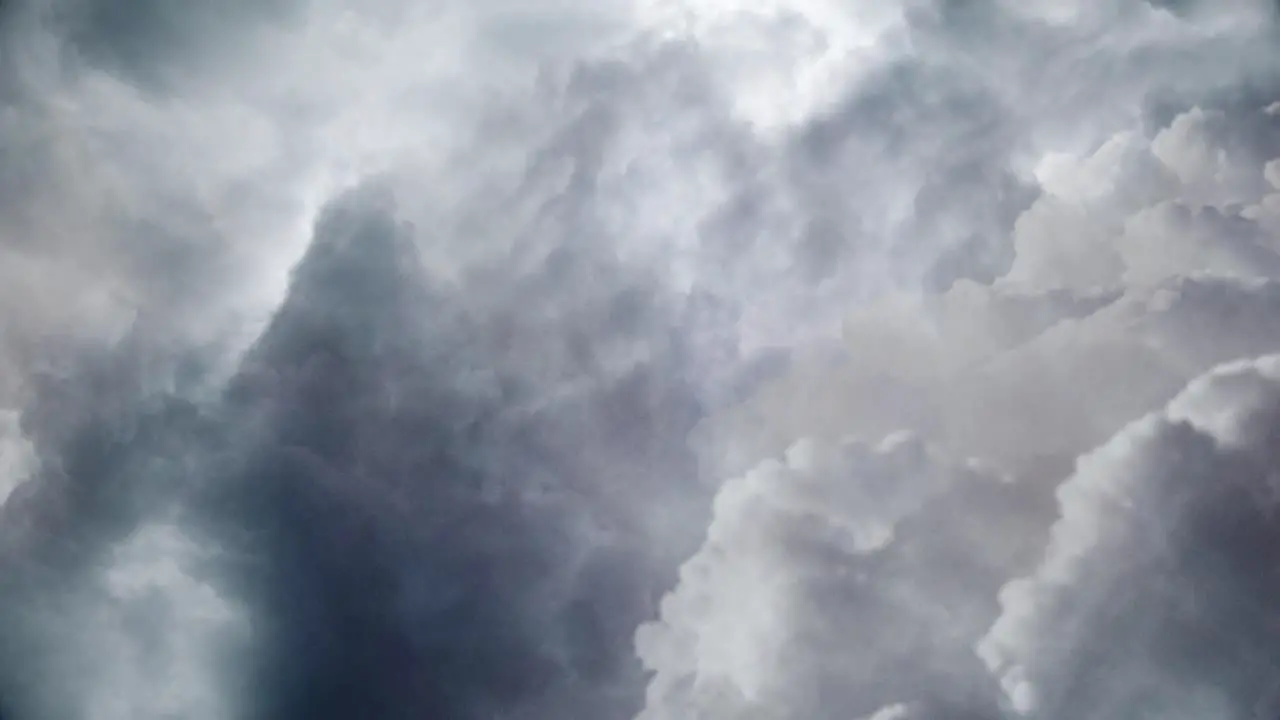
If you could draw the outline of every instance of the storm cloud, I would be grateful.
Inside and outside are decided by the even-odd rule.
[[[1277,643],[1270,608],[1280,303],[1280,84],[1275,9],[1270,2],[632,1],[443,2],[10,0],[0,4],[0,716],[8,720],[383,718],[670,720],[857,718],[1252,718],[1275,711]]]

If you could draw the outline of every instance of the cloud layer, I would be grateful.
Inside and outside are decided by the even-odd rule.
[[[293,0],[253,3],[16,0],[0,5],[0,717],[30,719],[363,717],[666,719],[1251,717],[1270,708],[1274,635],[1268,621],[1271,454],[1280,327],[1280,136],[1274,8],[1267,2],[830,2],[826,0],[414,3]]]

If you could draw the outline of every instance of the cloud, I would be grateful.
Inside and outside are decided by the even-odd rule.
[[[2,385],[7,397],[20,393],[21,378],[56,350],[46,347],[56,338],[111,344],[132,331],[191,344],[224,344],[228,370],[283,297],[288,269],[303,253],[314,215],[332,195],[393,164],[412,164],[427,183],[448,176],[478,145],[476,118],[486,114],[485,94],[527,83],[528,56],[556,45],[549,40],[522,54],[470,50],[470,39],[501,32],[498,24],[515,22],[510,11],[470,13],[457,6],[438,8],[429,24],[399,3],[384,2],[357,13],[339,3],[191,4],[175,9],[162,2],[129,5],[73,0],[29,0],[12,3],[5,26],[4,111],[5,163],[0,178],[0,247],[5,267],[0,302],[6,317]],[[486,79],[465,87],[453,82],[460,67]],[[449,208],[455,201],[434,184],[438,204]],[[582,20],[604,26],[609,13],[599,11]],[[422,47],[435,47],[435,55],[423,59]],[[573,16],[572,7],[551,17]],[[476,175],[474,184],[497,179]]]
[[[251,629],[243,612],[200,577],[201,550],[172,526],[150,525],[111,547],[99,570],[73,583],[44,583],[29,577],[21,593],[7,592],[6,623],[3,633],[6,648],[4,694],[6,711],[23,718],[59,712],[70,717],[135,718],[197,712],[195,716],[212,719],[241,716],[243,699],[234,685],[251,644]]]
[[[122,364],[98,355],[75,363],[71,375],[44,377],[19,422],[29,447],[24,478],[0,509],[0,564],[6,580],[0,586],[0,698],[5,712],[19,718],[65,714],[72,717],[159,717],[172,712],[193,712],[212,718],[238,715],[238,668],[255,647],[244,611],[217,578],[206,577],[202,565],[221,551],[216,541],[198,535],[179,517],[177,504],[207,468],[201,441],[210,423],[194,405],[147,385],[161,380],[135,355]]]
[[[912,436],[896,435],[875,446],[856,441],[837,443],[799,441],[780,460],[768,461],[721,487],[705,543],[681,569],[679,585],[661,603],[661,621],[640,627],[636,650],[654,674],[642,719],[684,718],[906,716],[907,706],[874,714],[902,702],[932,714],[996,717],[986,679],[970,649],[996,616],[992,592],[1004,576],[1030,561],[1039,540],[1036,528],[1035,493],[982,468],[950,462]]]
[[[1028,524],[1017,542],[1034,553],[1070,525],[1083,538],[1093,522],[1064,505],[1064,518],[1049,535],[1043,500],[1067,477],[1062,493],[1071,493],[1093,455],[1075,459],[1171,400],[1193,379],[1223,362],[1273,353],[1280,345],[1273,328],[1277,249],[1273,222],[1275,137],[1267,102],[1210,95],[1156,71],[1134,73],[1145,94],[1132,111],[1166,91],[1196,98],[1162,121],[1108,114],[1126,105],[1120,97],[1098,96],[1099,109],[1061,114],[1095,136],[1072,136],[1041,113],[1039,90],[998,83],[1023,109],[1009,126],[1030,132],[993,163],[1035,188],[1003,233],[994,232],[993,280],[972,273],[935,292],[893,291],[849,313],[842,329],[846,352],[796,352],[785,375],[768,383],[739,406],[714,415],[694,435],[705,470],[714,477],[736,477],[806,436],[830,443],[850,433],[874,443],[908,427],[945,456],[978,458],[1036,501],[1012,511]],[[1145,564],[1151,556],[1117,545],[1078,555],[1067,578],[1049,558],[1010,610],[1013,590],[982,652],[1016,703],[1024,683],[1048,695],[1033,717],[1163,717],[1175,707],[1195,717],[1246,717],[1269,698],[1268,632],[1253,614],[1233,626],[1215,616],[1220,607],[1264,604],[1267,591],[1244,581],[1256,552],[1246,549],[1268,531],[1245,493],[1218,500],[1200,493],[1174,508],[1168,481],[1220,485],[1231,478],[1262,474],[1274,460],[1254,453],[1252,470],[1242,471],[1235,456],[1207,465],[1190,462],[1203,441],[1176,429],[1145,464],[1112,468],[1095,482],[1100,496],[1151,479],[1140,522],[1178,524],[1182,515],[1237,518],[1257,532],[1237,544],[1216,546],[1219,530],[1178,537],[1177,552],[1149,582],[1118,568],[1122,558]],[[639,651],[656,671],[646,712],[656,717],[760,711],[763,717],[820,717],[822,712],[766,695],[744,696],[740,686],[802,688],[820,674],[798,657],[844,669],[824,639],[754,637],[745,618],[720,635],[664,608],[664,622],[654,634],[676,649],[661,656],[661,643],[639,636]],[[729,574],[725,569],[790,551],[791,544],[764,534],[755,546],[718,547],[718,516],[696,561],[718,569],[683,579],[672,598],[700,598],[712,619],[740,618],[712,598],[807,597],[803,584],[775,585],[775,572]],[[948,718],[960,704],[919,705],[945,684],[933,678],[899,693],[832,702],[830,711],[869,715],[882,706]],[[831,634],[865,616],[850,605],[840,612],[792,603],[773,607],[769,627],[788,628],[814,621]],[[1148,42],[1180,20],[1134,9],[1118,15],[1100,42],[1125,44],[1127,28],[1146,27]],[[1087,37],[1097,16],[1083,8],[1050,19],[1059,30],[1008,20],[1042,40]],[[717,672],[696,664],[718,654],[751,659],[760,676],[751,681],[713,681]],[[1190,649],[1216,631],[1229,638],[1255,636],[1243,655],[1193,659]],[[974,564],[991,560],[1005,539],[989,524],[964,551]],[[1185,606],[1177,588],[1205,585],[1201,572],[1222,581],[1202,606]],[[970,582],[947,602],[980,607],[991,599],[971,568]],[[832,643],[870,665],[893,656],[872,642]],[[830,540],[810,552],[853,567],[857,554]],[[915,535],[895,534],[895,541],[929,544],[943,533],[924,523]],[[892,688],[904,673],[879,667],[866,686]],[[942,663],[954,674],[969,666],[963,650]],[[1186,49],[1178,30],[1154,54]],[[940,655],[921,654],[911,665],[916,672]],[[1106,447],[1126,447],[1137,441],[1122,433]],[[732,497],[744,482],[730,479],[722,497]],[[984,518],[984,511],[955,509],[953,515]],[[903,581],[893,575],[877,578],[881,588]],[[1218,16],[1226,29],[1238,18]],[[912,598],[938,597],[918,589]]]
[[[997,587],[1031,567],[1052,523],[1051,492],[1077,458],[1223,360],[1275,352],[1276,252],[1273,10],[1263,3],[993,3],[916,2],[438,3],[427,9],[389,0],[167,5],[29,0],[7,4],[0,72],[0,404],[17,423],[4,435],[0,556],[11,569],[0,626],[54,597],[19,649],[0,648],[0,695],[22,718],[50,716],[48,701],[84,702],[112,666],[91,665],[80,692],[63,692],[73,647],[53,630],[70,617],[106,647],[133,647],[133,636],[106,633],[116,601],[91,583],[129,542],[156,527],[209,549],[208,562],[191,560],[186,540],[149,544],[178,596],[217,596],[255,629],[234,681],[203,665],[204,639],[180,647],[193,689],[232,686],[252,717],[347,715],[543,718],[629,718],[642,708],[646,678],[630,644],[665,592],[724,604],[718,622],[741,628],[727,598],[753,594],[755,568],[794,581],[758,595],[786,610],[757,625],[767,636],[742,654],[755,676],[686,693],[688,670],[655,649],[701,637],[697,656],[724,657],[714,643],[754,639],[675,613],[648,627],[657,717],[700,702],[720,713],[745,686],[762,713],[993,717],[996,686],[970,648],[995,618]],[[783,464],[831,505],[762,485],[751,469],[804,439],[828,451],[850,437],[864,472],[817,477]],[[879,551],[810,535],[793,502],[825,517],[894,532]],[[886,507],[841,502],[851,476],[902,480]],[[753,508],[799,536],[748,538],[731,500],[745,492]],[[12,701],[26,648],[48,661],[36,693]],[[846,563],[873,566],[871,591],[831,570]],[[205,637],[201,619],[176,614],[173,638]],[[865,695],[838,689],[831,667],[853,668]],[[716,572],[682,580],[677,568],[693,554]],[[863,595],[865,603],[847,614],[826,593]],[[896,644],[884,632],[921,626],[918,643]],[[132,698],[134,715],[161,712],[160,698]],[[219,712],[196,692],[186,712]],[[1011,526],[1024,557],[995,537]],[[881,445],[905,427],[920,441]],[[842,646],[838,626],[867,646]]]
[[[618,292],[627,274],[583,251],[567,257],[552,272],[514,277],[499,302],[460,303],[434,290],[417,256],[415,229],[398,217],[395,195],[375,182],[334,200],[318,219],[311,247],[295,269],[287,298],[225,388],[174,374],[175,358],[141,339],[78,355],[34,380],[19,423],[37,458],[34,475],[4,506],[4,569],[0,693],[21,717],[88,713],[103,686],[117,689],[121,714],[156,718],[171,710],[217,717],[341,717],[374,706],[382,717],[414,717],[425,704],[454,717],[483,717],[498,711],[553,717],[594,704],[604,718],[639,704],[639,668],[629,649],[632,631],[695,537],[669,508],[679,500],[696,514],[702,494],[682,438],[699,411],[687,390],[662,312],[641,296]],[[206,631],[206,617],[179,613],[163,628],[175,657],[156,669],[132,657],[147,628],[116,628],[120,599],[95,585],[97,576],[130,580],[111,550],[147,536],[160,521],[160,536],[131,567],[161,573],[188,611],[215,595],[254,631],[230,678],[210,654],[227,630]],[[175,534],[192,533],[211,556],[196,563]],[[192,692],[165,698],[149,691],[155,682]],[[512,301],[524,293],[538,299],[536,307]],[[242,704],[220,709],[210,695]],[[157,673],[190,672],[180,682]]]
[[[632,630],[697,528],[656,505],[679,497],[693,513],[705,502],[683,491],[693,475],[681,440],[699,409],[685,382],[668,312],[646,278],[591,248],[558,248],[554,236],[533,237],[531,266],[480,242],[473,256],[405,224],[458,229],[476,209],[492,217],[493,197],[403,206],[457,166],[387,158],[421,147],[432,96],[468,56],[441,58],[434,80],[390,62],[341,76],[344,59],[332,59],[334,89],[302,83],[302,98],[286,86],[329,59],[326,48],[344,41],[357,56],[381,45],[362,34],[388,19],[362,17],[354,28],[326,8],[305,30],[290,29],[272,67],[233,92],[210,67],[181,66],[168,78],[133,77],[141,54],[172,52],[196,20],[176,17],[178,37],[70,39],[44,34],[35,5],[25,7],[27,65],[14,66],[13,137],[33,173],[23,195],[11,195],[1,250],[16,259],[3,348],[22,439],[36,449],[35,477],[5,503],[3,554],[12,571],[1,624],[27,644],[4,643],[0,694],[21,718],[87,712],[96,687],[118,684],[126,712],[319,717],[377,707],[383,717],[417,716],[424,705],[458,717],[533,710],[549,718],[595,703],[604,717],[636,702],[640,686],[629,646]],[[111,562],[102,554],[167,512],[214,549],[210,586],[247,610],[261,644],[238,662],[245,690],[202,663],[203,645],[177,648],[205,688],[244,696],[241,710],[219,709],[198,692],[173,709],[111,674],[129,671],[133,627],[114,639],[125,655],[77,670],[70,658],[96,644],[57,636],[58,625],[83,622],[85,635],[111,634],[114,599],[82,584]],[[343,195],[319,213],[314,238],[289,280],[284,271],[300,255],[315,208],[345,184],[387,168],[382,185]],[[421,33],[397,37],[403,54],[459,29],[410,23]],[[509,14],[464,26],[465,32],[528,33]],[[67,52],[65,74],[51,79],[45,51]],[[184,563],[179,546],[161,544],[156,562]],[[16,287],[17,273],[45,269],[40,286]],[[473,136],[454,119],[435,123],[437,132]],[[197,631],[198,619],[178,615],[173,635]],[[390,123],[345,138],[361,121]],[[668,474],[670,484],[636,483],[651,473]],[[16,667],[27,656],[44,658],[30,673]],[[344,105],[372,80],[367,102]]]
[[[0,298],[6,330],[0,342],[6,405],[21,403],[23,380],[52,357],[77,352],[73,347],[112,345],[133,334],[186,347],[240,341],[270,309],[272,275],[293,260],[288,249],[296,218],[312,190],[295,155],[306,143],[291,138],[262,110],[242,100],[220,100],[194,89],[184,98],[163,99],[92,63],[62,37],[51,33],[51,13],[63,8],[16,2],[5,28],[6,54],[3,132],[7,154],[2,175],[0,238],[4,280]],[[253,240],[262,237],[276,238],[271,244]]]
[[[848,313],[843,332],[847,352],[836,359],[815,355],[739,408],[722,414],[702,429],[704,459],[721,474],[730,474],[797,435],[852,432],[875,438],[904,427],[916,429],[961,456],[977,456],[1015,469],[1042,457],[1070,457],[1106,439],[1123,424],[1167,401],[1192,377],[1224,361],[1270,352],[1279,342],[1273,324],[1278,249],[1272,216],[1276,188],[1267,180],[1268,156],[1232,153],[1268,115],[1257,107],[1229,115],[1238,130],[1213,141],[1193,128],[1228,122],[1224,111],[1189,110],[1146,138],[1135,130],[1124,130],[1084,157],[1053,155],[1041,163],[1042,192],[1011,227],[1015,255],[1008,271],[989,285],[962,279],[941,294],[893,293]],[[1218,159],[1195,183],[1179,180],[1174,166],[1189,156]]]
[[[3,428],[0,432],[0,482],[0,505],[23,483],[28,479],[32,469],[32,451],[21,431],[16,413],[8,412],[3,417]]]
[[[376,182],[333,201],[317,221],[314,242],[294,273],[286,301],[246,357],[224,400],[211,404],[212,428],[196,442],[200,479],[189,492],[189,521],[224,547],[215,575],[264,629],[266,646],[253,658],[253,709],[273,717],[339,717],[372,706],[384,717],[414,716],[426,705],[454,717],[484,717],[496,711],[550,717],[587,706],[613,717],[638,703],[639,669],[630,652],[630,634],[695,538],[670,508],[680,501],[694,514],[703,500],[682,438],[698,411],[682,382],[678,347],[666,348],[664,314],[635,297],[621,307],[611,301],[626,275],[584,252],[565,257],[552,276],[520,276],[504,292],[534,294],[537,307],[511,302],[459,304],[432,286],[416,258],[415,229],[398,217],[395,195]],[[615,352],[643,340],[644,356]],[[580,301],[604,290],[600,305]],[[601,272],[620,273],[602,286]],[[617,325],[620,310],[633,319]]]
[[[1075,473],[1057,491],[1063,517],[1053,527],[1051,543],[1037,571],[1006,586],[1000,594],[1003,613],[979,647],[979,653],[1000,678],[1013,710],[1035,717],[1064,717],[1090,714],[1107,717],[1257,717],[1274,703],[1274,638],[1268,602],[1274,560],[1266,549],[1273,534],[1275,401],[1280,390],[1280,361],[1271,356],[1222,367],[1195,381],[1164,410],[1132,424],[1100,448],[1080,459]]]

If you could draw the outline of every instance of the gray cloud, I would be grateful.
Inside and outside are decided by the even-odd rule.
[[[785,376],[699,430],[703,466],[732,478],[806,434],[832,440],[851,432],[872,441],[910,427],[957,457],[978,457],[1009,473],[1031,498],[1046,498],[1077,457],[1175,396],[1192,378],[1221,362],[1275,351],[1277,339],[1270,329],[1276,245],[1267,217],[1272,194],[1267,102],[1220,101],[1231,93],[1188,75],[1178,77],[1116,61],[1145,94],[1126,100],[1089,81],[1090,109],[1065,112],[1040,93],[1071,91],[1055,84],[1021,87],[1007,79],[993,83],[1016,110],[1001,138],[1024,132],[995,163],[1036,187],[1007,233],[993,232],[990,242],[1007,242],[1008,263],[991,284],[962,280],[940,294],[902,292],[853,310],[843,329],[848,355],[802,354]],[[659,673],[650,688],[650,714],[803,717],[823,712],[862,714],[906,712],[950,718],[965,702],[934,704],[945,681],[882,668],[860,688],[900,687],[896,696],[865,689],[856,700],[831,700],[820,711],[767,694],[730,692],[702,657],[749,657],[767,682],[790,688],[851,666],[843,653],[872,668],[911,645],[824,642],[863,616],[852,601],[813,608],[826,595],[801,583],[774,585],[777,573],[763,572],[735,585],[735,570],[788,551],[792,544],[781,540],[722,547],[714,526],[671,597],[672,607],[684,598],[740,598],[785,586],[789,605],[770,614],[777,635],[754,635],[751,619],[703,602],[706,623],[727,623],[719,637],[673,611],[659,628],[639,635],[640,651]],[[1183,664],[1149,673],[1157,686],[1138,685],[1135,667],[1156,662],[1154,655],[1126,655],[1117,633],[1158,633],[1170,595],[1154,595],[1141,605],[1149,626],[1114,596],[1095,593],[1075,626],[1046,608],[1040,644],[1019,646],[1020,658],[1058,692],[1036,717],[1124,717],[1182,706],[1197,716],[1245,717],[1270,681],[1268,665],[1251,657],[1214,667]],[[1051,29],[1009,18],[1037,41],[1081,48],[1095,13],[1120,22],[1098,38],[1132,53],[1125,27],[1183,31],[1137,8],[1118,15],[1083,8]],[[952,512],[986,527],[964,553],[972,562],[995,557],[1011,535],[957,505]],[[938,632],[911,665],[918,672],[934,663],[962,675],[966,652],[949,655]],[[1155,127],[1145,127],[1147,102],[1171,95],[1203,99],[1206,109],[1186,106]],[[833,558],[831,567],[858,567],[860,555],[831,540],[790,562],[803,567],[813,558]],[[1208,537],[1186,540],[1186,559],[1210,552],[1232,567],[1248,561],[1247,541],[1211,552]],[[1160,682],[1206,689],[1218,705],[1204,708],[1182,694],[1166,703],[1152,694]],[[1032,549],[1049,537],[1026,505],[1015,512],[1030,525],[1015,543]],[[971,585],[946,598],[953,607],[992,599],[969,568]],[[1174,63],[1191,47],[1185,34],[1168,45],[1154,44],[1147,50]],[[1263,596],[1223,576],[1222,596],[1247,604]],[[688,638],[684,650],[661,656],[645,635]],[[1134,659],[1111,675],[1087,669],[1107,653]],[[895,542],[929,543],[946,534],[927,523],[916,536],[895,535]],[[1251,498],[1235,495],[1212,512],[1249,514]],[[1114,548],[1080,561],[1086,573],[1127,552]],[[1212,607],[1186,610],[1185,622],[1212,625]],[[788,633],[813,619],[824,629],[822,640]],[[1078,632],[1097,639],[1068,650],[1054,638]],[[1198,582],[1179,564],[1160,577],[1169,583]],[[1227,467],[1207,468],[1199,482],[1218,482],[1238,472]],[[1051,591],[1074,597],[1089,585],[1065,580]],[[1094,136],[1063,135],[1059,117]],[[741,482],[729,481],[716,504],[737,496]],[[1184,458],[1190,445],[1171,439],[1170,458]],[[883,590],[908,580],[889,574],[872,585]],[[1132,474],[1119,469],[1100,484],[1118,486]],[[1193,682],[1169,679],[1199,669],[1207,674]],[[976,154],[988,160],[995,149],[978,141]],[[1015,680],[1018,673],[997,662],[996,673]],[[961,141],[943,141],[944,148],[969,148]],[[1161,508],[1152,515],[1177,521]],[[919,590],[911,598],[939,597]],[[717,570],[694,572],[703,563]]]
[[[696,518],[705,499],[682,439],[700,411],[684,383],[679,349],[644,296],[617,292],[626,275],[582,252],[566,256],[549,277],[528,276],[507,287],[516,297],[531,291],[541,304],[456,305],[433,290],[417,260],[414,229],[398,218],[392,194],[376,183],[340,198],[324,210],[283,305],[245,357],[222,399],[178,378],[159,379],[171,357],[146,367],[142,347],[114,347],[92,365],[47,377],[22,413],[23,429],[42,461],[37,476],[15,492],[5,544],[15,568],[3,624],[13,632],[6,660],[14,701],[21,716],[99,711],[148,716],[176,706],[218,717],[343,717],[372,706],[383,717],[414,717],[424,705],[453,718],[529,711],[548,718],[576,707],[597,706],[601,717],[624,716],[638,703],[640,671],[630,652],[630,634],[693,541],[696,521],[676,521],[669,509],[680,501]],[[231,677],[223,679],[214,648],[225,631],[198,634],[207,618],[175,615],[166,635],[193,645],[144,646],[145,636],[109,634],[117,615],[136,603],[84,582],[159,572],[155,612],[178,612],[190,593],[218,598],[228,623],[251,623]],[[182,652],[194,694],[158,699],[147,690],[177,667],[151,655]],[[160,524],[161,537],[176,538],[122,569],[112,557]],[[198,564],[181,553],[181,532],[195,532],[212,556]],[[103,659],[74,690],[62,687],[85,652]],[[97,687],[119,686],[120,710],[98,709]],[[218,709],[204,700],[236,693],[238,709]],[[133,680],[111,674],[139,652]],[[579,305],[593,287],[611,288],[599,304]],[[611,344],[642,347],[615,363]],[[51,629],[68,622],[82,630],[68,638]],[[613,485],[598,481],[611,466]],[[601,272],[620,273],[605,286]]]
[[[20,719],[107,712],[97,688],[126,687],[118,717],[318,717],[345,715],[540,718],[713,717],[999,717],[999,684],[972,650],[1000,613],[996,588],[1035,569],[1053,523],[1052,493],[1077,459],[1223,361],[1274,352],[1277,267],[1274,9],[1262,2],[756,3],[398,3],[137,4],[9,2],[0,47],[0,552],[6,567],[0,618],[0,711]],[[814,474],[784,462],[788,481],[759,486],[760,464],[802,440],[818,448],[843,447],[861,469]],[[1086,678],[1029,640],[1016,650],[1050,695]],[[726,656],[749,662],[750,682],[688,664]],[[883,548],[849,547],[850,527],[892,528]],[[743,597],[776,600],[766,623],[736,611]],[[1244,680],[1222,700],[1232,709],[1256,688]],[[1099,689],[1097,717],[1118,717],[1110,695]],[[922,444],[882,445],[904,427]],[[679,611],[683,601],[719,608],[710,615]],[[1223,597],[1257,591],[1226,578]],[[880,477],[885,497],[857,495]]]
[[[970,649],[996,616],[992,592],[1004,577],[1029,563],[1042,539],[1036,524],[1049,516],[1046,499],[985,469],[952,463],[911,436],[892,436],[875,448],[855,441],[832,444],[807,440],[795,443],[781,460],[770,460],[721,487],[705,544],[682,568],[680,586],[663,600],[661,622],[642,626],[637,635],[637,652],[655,674],[641,718],[765,718],[874,716],[878,709],[905,703],[928,717],[997,717],[994,694]]]
[[[1053,528],[1051,545],[1035,574],[1007,585],[1000,595],[1004,613],[978,649],[1001,679],[1014,710],[1033,717],[1100,716],[1250,718],[1275,711],[1275,640],[1268,609],[1274,559],[1269,552],[1274,503],[1274,435],[1276,361],[1270,357],[1226,366],[1192,383],[1166,410],[1134,423],[1098,450],[1080,459],[1076,472],[1058,491],[1063,517]]]

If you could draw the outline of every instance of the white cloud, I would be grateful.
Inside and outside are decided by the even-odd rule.
[[[731,113],[773,140],[810,121],[815,115],[832,111],[849,86],[894,57],[907,52],[905,9],[900,4],[868,1],[836,2],[829,0],[774,0],[770,2],[725,2],[721,0],[686,0],[672,3],[659,0],[648,5],[644,14],[656,33],[693,41],[707,61],[717,88],[726,94]]]
[[[8,709],[25,718],[52,711],[87,720],[160,720],[177,716],[201,720],[232,720],[243,717],[249,654],[254,648],[252,630],[244,610],[215,590],[202,567],[217,551],[196,546],[196,541],[171,524],[147,524],[109,549],[102,566],[83,578],[30,595],[41,581],[28,576],[32,586],[16,594],[9,592],[3,634],[8,647],[27,647],[23,658],[6,657],[2,684]]]
[[[0,506],[4,505],[5,501],[20,485],[28,480],[35,469],[35,460],[33,451],[20,429],[18,413],[11,411],[0,411]]]
[[[981,677],[968,652],[994,615],[994,606],[983,598],[992,574],[998,578],[1018,563],[1016,556],[988,544],[1002,529],[1005,544],[1028,543],[1020,518],[1009,513],[1020,490],[978,467],[950,463],[910,435],[896,435],[875,446],[852,440],[834,444],[808,440],[795,443],[780,460],[766,462],[720,488],[704,546],[681,568],[679,585],[661,603],[661,621],[641,627],[637,635],[638,654],[654,674],[642,720],[677,718],[752,718],[847,717],[905,700],[944,703],[956,708],[981,697]],[[873,717],[901,717],[905,707]]]
[[[1166,401],[1193,376],[1223,362],[1280,348],[1280,328],[1274,321],[1280,275],[1280,243],[1273,208],[1280,197],[1263,177],[1269,160],[1243,155],[1234,158],[1225,173],[1212,172],[1203,185],[1187,184],[1151,149],[1159,145],[1166,156],[1206,140],[1174,141],[1166,129],[1149,140],[1126,130],[1084,158],[1055,157],[1040,170],[1046,193],[1023,213],[1014,227],[1015,257],[1009,272],[990,286],[962,280],[939,296],[900,292],[862,306],[847,318],[843,337],[849,354],[839,361],[803,361],[795,372],[705,427],[703,450],[715,473],[730,474],[797,435],[856,432],[877,438],[900,427],[913,428],[961,455],[982,457],[1014,467],[1042,455],[1071,457],[1106,438],[1124,423]],[[1175,120],[1174,127],[1204,119],[1204,113],[1194,109]],[[1232,139],[1223,133],[1204,153],[1224,158],[1219,149]],[[1245,126],[1264,114],[1258,108],[1237,123]]]
[[[1275,560],[1266,547],[1277,502],[1274,437],[1280,388],[1280,356],[1226,365],[1195,381],[1164,410],[1132,424],[1099,449],[1079,459],[1076,472],[1058,491],[1062,517],[1052,530],[1050,546],[1035,573],[1007,585],[1000,594],[1003,614],[977,649],[1000,679],[1014,709],[1037,716],[1252,718],[1268,697],[1274,678],[1269,566]]]
[[[864,720],[909,720],[912,716],[910,707],[903,704],[898,704],[887,706],[866,717]]]
[[[1037,695],[1049,698],[1034,717],[1252,717],[1272,681],[1261,614],[1229,620],[1226,609],[1265,604],[1266,589],[1244,577],[1267,532],[1251,498],[1267,496],[1273,457],[1261,454],[1275,392],[1266,384],[1222,380],[1240,366],[1193,384],[1164,414],[1121,432],[1131,421],[1167,404],[1195,377],[1224,362],[1280,351],[1280,264],[1273,157],[1280,151],[1266,125],[1266,105],[1186,110],[1154,130],[1108,114],[1125,103],[1112,95],[1060,117],[1103,133],[1087,139],[1056,133],[1054,118],[1030,123],[1037,159],[1027,164],[1042,194],[1011,224],[1009,270],[990,284],[962,280],[938,295],[899,291],[853,310],[844,326],[845,356],[801,353],[786,375],[702,426],[696,439],[710,476],[733,477],[806,435],[830,441],[850,433],[874,440],[908,427],[950,457],[976,457],[1013,476],[1030,496],[1047,497],[1081,454],[1107,441],[1106,448],[1083,458],[1062,491],[1063,518],[1049,536],[1045,517],[1026,507],[1017,510],[1028,524],[1019,541],[1032,548],[1053,543],[1039,574],[1004,591],[1005,613],[982,650],[1015,706],[1029,711]],[[715,655],[690,643],[672,655],[687,658],[681,672],[657,674],[647,711],[659,713],[675,701],[729,707],[708,689],[704,698],[672,678],[700,677],[690,658]],[[1108,47],[1144,39],[1169,48],[1188,39],[1170,14],[1144,25],[1128,14],[1114,33],[1097,36]],[[751,646],[775,665],[762,685],[803,686],[789,672],[806,653],[835,662],[818,640],[794,650],[776,641]],[[1102,16],[1082,9],[1052,19],[1079,41]],[[1000,534],[990,526],[969,549],[975,563],[990,558]],[[1241,519],[1243,536],[1227,542],[1215,513]],[[1216,632],[1245,649],[1216,655],[1203,634]],[[722,581],[726,598],[752,594],[738,577]],[[814,713],[776,701],[774,717],[810,717]],[[920,683],[916,695],[880,697],[881,702],[911,702],[929,695],[930,683]],[[1194,586],[1201,604],[1183,604],[1178,590]],[[1201,648],[1204,661],[1161,642]],[[774,614],[786,619],[804,616],[789,603]],[[763,558],[787,545],[776,542],[751,554]],[[980,606],[985,590],[974,584],[967,599]],[[1217,27],[1239,29],[1232,8]],[[839,557],[846,550],[830,541],[820,551]],[[1212,493],[1234,480],[1256,486]],[[1134,82],[1153,82],[1158,74],[1134,71]],[[921,527],[918,542],[929,543],[938,530]],[[1034,91],[1026,98],[1030,113],[1040,112]],[[882,669],[877,682],[889,684],[898,676]],[[694,596],[688,577],[675,594]],[[710,574],[696,586],[717,587]],[[729,568],[733,552],[717,550]]]

